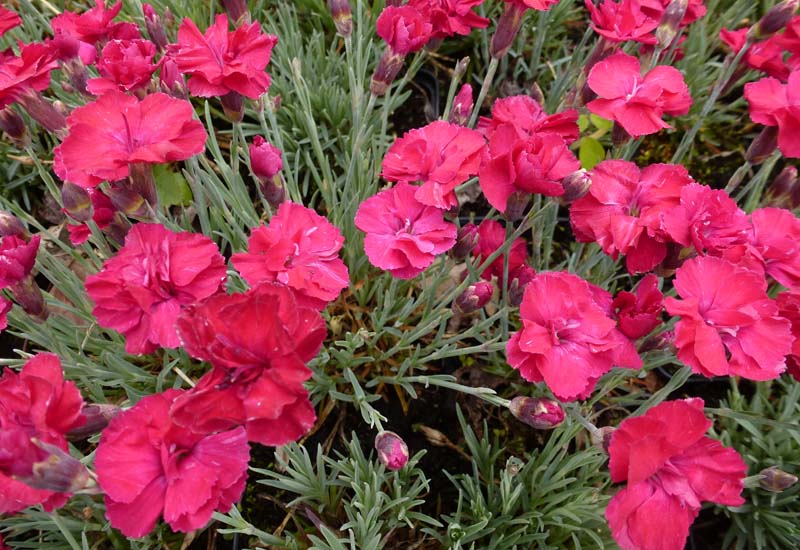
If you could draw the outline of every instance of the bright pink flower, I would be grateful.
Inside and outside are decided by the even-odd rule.
[[[21,282],[26,279],[33,269],[41,239],[39,235],[34,235],[28,243],[17,235],[8,235],[0,239],[0,289],[6,288]]]
[[[272,51],[278,40],[276,36],[262,33],[260,24],[256,22],[238,27],[232,32],[228,32],[228,17],[224,14],[218,14],[213,24],[203,34],[191,19],[184,19],[178,33],[178,44],[171,46],[170,53],[183,73],[189,75],[188,86],[190,94],[201,97],[223,96],[232,91],[252,99],[257,99],[267,91],[270,85],[270,76],[264,71],[270,60]]]
[[[478,227],[478,239],[477,244],[472,250],[473,256],[484,260],[501,247],[506,240],[506,230],[498,221],[491,219],[486,219]],[[508,261],[509,281],[513,278],[511,273],[515,273],[523,267],[527,258],[527,246],[525,240],[520,237],[513,242],[508,253]],[[505,254],[501,254],[481,273],[481,277],[490,281],[493,275],[502,281],[505,259]]]
[[[786,158],[800,158],[800,142],[797,138],[800,133],[800,70],[795,70],[789,75],[787,84],[783,84],[775,78],[765,78],[758,81],[745,84],[744,89],[744,95],[750,105],[750,117],[753,122],[778,127],[778,147]]]
[[[112,22],[122,8],[122,1],[120,0],[110,9],[106,9],[104,0],[96,0],[94,7],[81,14],[66,11],[55,17],[50,21],[54,34],[72,37],[84,43],[92,44],[109,39],[136,39],[141,38],[138,28],[134,24],[126,22]]]
[[[484,28],[488,26],[489,20],[478,15],[471,9],[481,4],[485,0],[409,0],[408,5],[427,15],[432,27],[432,38],[441,39],[455,35],[469,35],[473,28]]]
[[[660,22],[666,10],[673,0],[639,0],[640,8],[645,14]],[[680,23],[680,27],[684,27],[703,17],[707,13],[707,9],[704,4],[704,0],[689,0],[684,16]]]
[[[151,77],[157,67],[153,62],[156,51],[155,45],[147,40],[135,39],[137,40],[110,40],[102,50],[100,61],[97,66],[102,78],[91,79],[87,83],[87,90],[94,95],[100,95],[112,90],[131,91],[142,88],[150,83]]]
[[[791,332],[794,339],[790,354],[786,356],[787,364],[787,373],[800,382],[800,294],[793,292],[782,292],[777,295],[776,300],[779,310],[779,314],[784,318],[790,321],[791,325]]]
[[[557,135],[549,133],[533,134],[527,139],[520,138],[512,124],[504,124],[497,128],[490,137],[488,154],[479,171],[479,184],[489,203],[501,212],[506,212],[509,198],[516,192],[539,193],[548,196],[560,196],[565,192],[561,182],[566,176],[581,168],[580,164],[563,139]]]
[[[486,144],[481,134],[474,130],[444,121],[435,121],[427,126],[409,131],[394,142],[387,152],[382,164],[382,176],[389,181],[409,183],[421,181],[422,185],[415,194],[416,199],[423,204],[436,207],[445,210],[458,205],[454,190],[459,185],[478,172],[478,167],[485,152]]]
[[[790,289],[800,289],[800,220],[789,210],[778,208],[762,208],[753,212],[751,216],[752,230],[752,239],[746,246],[747,250],[746,254],[756,261],[758,266],[780,283]],[[740,259],[733,256],[725,256],[729,259]]]
[[[652,33],[659,25],[660,17],[654,17],[643,12],[640,0],[621,0],[617,2],[610,0],[600,0],[598,7],[590,0],[586,0],[586,6],[591,16],[591,26],[599,34],[611,42],[623,42],[631,40],[646,44],[654,44],[658,41]]]
[[[661,119],[665,114],[676,116],[688,113],[692,100],[682,74],[677,69],[667,66],[657,66],[642,77],[639,60],[622,52],[618,52],[597,63],[591,70],[588,77],[588,85],[599,97],[586,105],[590,111],[602,117],[619,123],[627,133],[634,137],[655,133],[664,128],[672,128]]]
[[[634,273],[650,271],[665,258],[670,239],[663,227],[662,216],[678,206],[682,189],[693,181],[684,167],[679,165],[661,164],[651,165],[641,170],[632,162],[621,160],[608,160],[597,164],[591,173],[592,184],[588,194],[574,202],[570,207],[570,220],[578,242],[597,242],[606,254],[615,259],[621,254],[626,255],[626,264],[629,272]]]
[[[800,15],[796,16],[787,24],[783,33],[777,36],[777,40],[783,49],[790,53],[790,55],[786,62],[793,70],[800,70]]]
[[[256,135],[249,147],[251,169],[258,178],[264,181],[272,180],[283,168],[282,151],[267,141],[261,135]]]
[[[747,216],[723,190],[715,190],[707,186],[691,182],[680,190],[680,206],[663,212],[662,220],[664,229],[671,239],[684,246],[693,246],[698,253],[706,253],[717,256],[730,247],[748,242],[752,231]]]
[[[544,382],[557,398],[563,401],[570,401],[588,396],[592,391],[598,379],[614,366],[640,368],[642,363],[629,339],[616,328],[616,322],[610,317],[611,295],[575,275],[563,272],[538,273],[526,287],[520,311],[523,326],[521,330],[513,334],[507,345],[506,351],[509,364],[527,380],[533,382]]]
[[[0,297],[0,332],[6,329],[8,325],[7,315],[11,310],[14,303],[4,297]]]
[[[105,181],[112,182],[126,178],[129,174],[129,165],[133,163],[162,163],[186,159],[203,151],[207,135],[201,123],[193,119],[194,109],[188,101],[176,99],[162,93],[149,94],[142,101],[118,91],[112,91],[103,95],[94,102],[74,110],[67,119],[70,133],[55,150],[54,169],[61,179],[85,187],[94,187]]]
[[[433,27],[426,12],[422,12],[411,6],[387,6],[381,13],[377,20],[376,25],[377,34],[384,40],[393,54],[403,56],[421,50],[432,37]]]
[[[384,430],[377,434],[374,444],[376,450],[380,461],[387,468],[394,471],[401,470],[407,463],[409,459],[409,451],[406,443],[399,435],[394,432]]]
[[[10,29],[14,28],[22,23],[21,17],[15,11],[0,6],[0,36],[1,36]]]
[[[525,8],[533,9],[539,11],[548,11],[550,7],[558,3],[559,0],[503,0],[504,2],[509,3],[513,3]]]
[[[50,72],[58,66],[55,50],[47,44],[39,43],[21,44],[19,57],[15,55],[11,49],[0,51],[0,109],[16,101],[26,92],[30,90],[39,91],[45,90],[50,85]]]
[[[126,340],[126,350],[130,353],[151,353],[158,347],[176,347],[180,345],[174,324],[184,308],[219,292],[226,278],[225,261],[214,242],[203,235],[187,232],[175,233],[158,224],[137,224],[129,231],[124,245],[115,256],[105,262],[101,272],[86,278],[86,290],[95,303],[93,312],[101,326],[114,329],[123,334]]]
[[[40,353],[27,361],[18,374],[9,368],[5,369],[0,380],[0,513],[15,513],[29,506],[41,503],[48,511],[63,505],[68,498],[68,494],[32,488],[19,480],[33,476],[34,463],[45,461],[50,454],[31,442],[31,438],[67,451],[65,433],[83,424],[86,418],[81,418],[82,398],[75,384],[64,380],[60,360],[54,354]]]
[[[239,425],[245,426],[249,440],[268,445],[281,445],[298,439],[312,427],[316,418],[314,410],[302,385],[312,374],[305,364],[318,353],[326,334],[325,324],[317,311],[296,302],[292,291],[283,285],[264,283],[243,294],[218,295],[189,310],[178,320],[177,327],[182,343],[190,355],[213,364],[214,369],[203,377],[194,388],[176,401],[172,413],[178,423],[196,432],[217,431]]]
[[[627,418],[613,433],[609,447],[611,479],[615,482],[627,482],[627,486],[619,491],[608,504],[606,514],[612,534],[622,550],[683,550],[690,526],[698,514],[702,503],[708,501],[730,506],[738,506],[744,503],[741,493],[747,466],[737,452],[704,435],[713,423],[704,416],[702,399],[693,398],[662,403],[650,409],[643,416]]]
[[[499,126],[511,123],[520,139],[526,139],[533,134],[551,133],[560,136],[566,143],[573,143],[579,136],[579,130],[577,122],[578,112],[572,109],[551,115],[547,115],[539,103],[528,95],[517,95],[498,99],[492,104],[492,118],[480,117],[477,127],[489,140]]]
[[[132,408],[117,415],[103,432],[96,452],[95,463],[100,484],[105,494],[106,513],[111,524],[129,538],[139,538],[151,532],[161,515],[174,531],[187,532],[205,527],[215,511],[227,512],[241,496],[246,483],[249,450],[244,429],[238,428],[212,435],[192,433],[173,423],[170,414],[171,404],[184,393],[175,389],[145,397]]]
[[[663,295],[658,288],[658,279],[654,274],[649,274],[640,281],[635,293],[624,291],[619,292],[612,303],[612,308],[616,313],[620,331],[626,336],[634,340],[642,337],[648,334],[661,324],[661,313],[663,309]]]
[[[366,234],[364,241],[364,248],[370,262],[376,267],[389,271],[395,278],[408,279],[415,277],[431,265],[437,255],[445,252],[454,246],[457,233],[456,226],[444,220],[442,211],[434,207],[422,204],[415,196],[419,188],[406,183],[399,183],[393,187],[378,193],[361,203],[355,217],[355,225]]]
[[[752,69],[762,71],[768,75],[784,81],[789,77],[790,69],[783,60],[783,49],[777,34],[765,40],[754,42],[744,55],[743,62]],[[720,40],[732,49],[733,53],[738,53],[745,44],[749,28],[745,28],[734,31],[722,28],[720,32]]]
[[[341,291],[349,285],[349,274],[346,266],[338,254],[344,242],[341,232],[324,217],[310,209],[291,202],[283,202],[267,226],[254,228],[248,241],[248,252],[234,254],[231,259],[234,266],[251,286],[264,282],[278,282],[291,288],[296,292],[299,302],[320,310],[337,298]]]
[[[682,300],[670,297],[663,301],[669,314],[681,316],[675,328],[675,344],[678,349],[677,357],[695,372],[708,377],[736,375],[759,381],[777,378],[785,369],[785,356],[790,353],[793,339],[790,330],[790,322],[779,316],[777,304],[766,295],[766,282],[761,274],[744,269],[721,258],[706,256],[689,259],[676,272],[674,286]]]

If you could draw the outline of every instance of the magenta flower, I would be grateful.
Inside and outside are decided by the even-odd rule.
[[[50,22],[55,35],[67,36],[83,43],[94,45],[99,42],[109,39],[139,39],[141,36],[137,26],[128,22],[111,22],[119,13],[122,7],[122,0],[118,1],[113,7],[106,9],[105,0],[95,0],[95,7],[80,14],[69,11],[65,11],[53,18]]]
[[[536,100],[526,95],[516,95],[495,100],[492,106],[491,117],[480,117],[477,127],[489,140],[496,130],[504,124],[512,125],[520,139],[527,139],[533,134],[551,133],[559,136],[569,144],[573,142],[579,137],[578,118],[578,112],[572,109],[550,115],[548,115]]]
[[[620,332],[629,338],[635,340],[648,334],[661,324],[661,313],[663,309],[663,295],[658,288],[658,279],[654,274],[649,274],[640,281],[635,293],[624,291],[619,292],[611,304],[618,322]]]
[[[669,314],[681,316],[675,327],[675,344],[678,358],[695,372],[708,377],[737,375],[759,381],[777,378],[786,368],[785,356],[790,353],[793,339],[788,321],[779,315],[777,304],[766,295],[767,285],[762,274],[750,271],[720,258],[706,256],[689,259],[677,270],[674,285],[681,299],[665,297],[664,304]]]
[[[254,175],[264,182],[272,180],[283,168],[282,151],[267,141],[261,135],[256,135],[249,147],[251,169]]]
[[[502,246],[506,238],[506,230],[500,222],[492,219],[486,219],[477,227],[478,235],[477,245],[471,251],[473,256],[481,259],[481,263]],[[527,246],[525,240],[519,236],[511,245],[508,255],[508,262],[509,282],[513,278],[511,274],[516,274],[519,269],[523,267],[527,258]],[[494,275],[498,280],[502,280],[505,262],[505,254],[501,254],[481,273],[481,277],[489,281]]]
[[[619,491],[608,504],[606,514],[613,537],[623,550],[684,550],[690,526],[699,513],[702,502],[708,501],[730,506],[738,506],[744,503],[741,493],[747,466],[737,452],[704,435],[713,423],[704,416],[702,399],[694,398],[662,403],[650,409],[643,416],[628,418],[612,433],[609,449],[611,478],[615,482],[627,482],[627,486]]]
[[[284,202],[280,206],[276,215],[271,218],[269,225],[253,229],[248,242],[248,252],[234,254],[231,259],[234,266],[251,286],[264,282],[278,282],[292,288],[296,293],[300,302],[320,310],[337,298],[341,291],[349,285],[349,274],[346,266],[338,254],[344,242],[341,232],[326,219],[312,210],[291,202]]]
[[[590,71],[587,82],[592,91],[598,94],[599,98],[589,102],[586,106],[590,111],[604,118],[617,122],[629,134],[634,137],[655,133],[664,128],[672,128],[661,119],[665,114],[675,116],[688,113],[692,100],[682,75],[677,69],[667,66],[657,66],[642,77],[640,63],[636,58],[622,52],[618,52],[597,63]]]
[[[376,21],[377,34],[385,41],[392,54],[404,56],[422,49],[431,38],[433,30],[432,25],[424,13],[411,6],[407,5],[398,7],[394,6],[385,7]]]
[[[15,234],[0,238],[0,289],[8,288],[25,280],[30,274],[34,266],[41,239],[40,235],[35,235],[27,242]]]
[[[1,36],[10,29],[14,28],[22,23],[21,17],[14,11],[1,6],[0,7],[0,36]]]
[[[108,42],[102,51],[100,60],[96,66],[102,77],[87,81],[87,90],[94,95],[101,95],[111,90],[130,91],[140,89],[148,85],[157,67],[153,62],[156,51],[156,46],[152,42],[145,40],[138,39],[134,40],[112,40]]]
[[[151,353],[158,347],[176,347],[180,344],[175,327],[175,322],[185,307],[196,303],[220,291],[226,277],[225,261],[214,242],[202,235],[188,232],[175,233],[158,224],[136,224],[128,234],[124,245],[115,256],[105,262],[100,272],[85,279],[86,291],[95,303],[93,312],[101,326],[114,329],[123,334],[126,340],[126,350],[130,353]]]
[[[610,0],[599,0],[597,7],[592,0],[586,0],[586,7],[589,11],[591,18],[591,27],[599,34],[610,42],[623,42],[631,40],[646,44],[656,44],[657,40],[653,32],[660,23],[660,16],[652,16],[645,13],[639,0],[621,0],[617,2]]]
[[[436,121],[424,127],[411,130],[395,141],[387,152],[382,164],[382,177],[390,181],[409,183],[422,182],[422,186],[415,193],[416,199],[423,204],[446,210],[459,205],[454,192],[456,187],[478,172],[478,168],[486,147],[485,140],[477,131],[455,124],[443,121]]]
[[[506,351],[509,364],[530,382],[544,382],[557,398],[563,401],[570,401],[588,396],[593,390],[598,379],[615,367],[641,368],[642,362],[630,341],[616,327],[616,323],[611,317],[611,298],[610,294],[575,275],[563,272],[538,273],[526,287],[520,310],[522,329],[512,335],[507,345]]]
[[[171,404],[184,393],[176,389],[145,397],[132,408],[117,415],[103,432],[96,453],[95,464],[99,481],[105,495],[106,514],[111,524],[129,538],[139,538],[151,532],[161,515],[174,531],[188,532],[205,527],[214,511],[227,512],[240,497],[246,484],[249,450],[245,430],[241,427],[213,435],[192,433],[173,423],[170,414]]]
[[[188,101],[176,99],[162,93],[149,94],[142,101],[118,91],[110,91],[93,102],[74,110],[67,119],[69,132],[62,144],[55,148],[54,168],[60,179],[85,187],[94,187],[105,181],[112,182],[126,178],[130,174],[129,165],[135,163],[162,163],[186,159],[203,151],[207,135],[201,123],[193,118],[194,110]]]
[[[744,95],[750,105],[750,118],[754,122],[768,126],[778,126],[778,147],[786,158],[800,158],[800,142],[797,138],[800,132],[800,70],[795,70],[788,77],[788,84],[783,84],[775,78],[765,78],[758,81],[745,84]]]
[[[262,33],[260,23],[244,24],[229,33],[227,14],[218,14],[213,24],[203,34],[191,19],[184,19],[178,33],[178,44],[170,46],[170,53],[182,73],[189,75],[188,86],[190,94],[201,97],[224,96],[230,92],[235,92],[251,99],[257,99],[267,91],[270,85],[270,76],[264,71],[270,60],[272,51],[278,40],[275,36]]]
[[[409,0],[408,5],[415,8],[420,12],[426,15],[432,26],[432,38],[441,39],[455,35],[469,35],[473,28],[484,28],[488,26],[489,20],[478,15],[471,10],[485,0]]]
[[[598,164],[591,172],[592,184],[588,193],[570,206],[570,220],[578,242],[597,242],[606,254],[615,259],[621,254],[625,255],[628,271],[633,273],[650,271],[666,257],[667,245],[671,240],[663,226],[662,217],[679,205],[682,189],[694,181],[683,166],[666,164],[653,164],[641,170],[632,162],[620,160],[607,160]]]
[[[374,266],[389,271],[393,276],[403,279],[410,279],[419,274],[432,264],[437,255],[445,252],[454,246],[457,233],[456,226],[443,220],[442,210],[422,204],[415,196],[418,188],[406,183],[400,183],[390,189],[384,190],[361,203],[355,217],[355,225],[365,233],[364,248],[369,260]]]
[[[794,292],[782,292],[777,295],[776,300],[779,310],[779,315],[791,322],[791,331],[794,338],[790,354],[786,356],[787,364],[787,373],[800,383],[800,293]]]
[[[11,49],[0,52],[0,109],[19,100],[29,89],[38,92],[47,89],[50,83],[50,72],[58,66],[55,50],[50,45],[39,43],[21,44],[19,57],[15,55]]]

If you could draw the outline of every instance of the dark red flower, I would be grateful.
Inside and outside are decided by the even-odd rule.
[[[790,323],[779,315],[777,304],[766,295],[766,284],[763,275],[740,267],[721,258],[702,256],[686,261],[676,272],[674,287],[682,300],[671,297],[665,298],[664,304],[669,314],[681,316],[675,327],[675,344],[678,358],[695,372],[708,377],[737,375],[756,381],[775,379],[786,369],[785,356],[790,353],[793,340],[790,330]]]
[[[473,28],[484,28],[488,26],[489,20],[478,15],[471,10],[485,0],[409,0],[407,5],[415,8],[422,13],[426,13],[432,27],[431,37],[435,39],[440,39],[456,35],[469,35]]]
[[[599,34],[611,42],[623,42],[631,40],[646,44],[654,44],[658,41],[652,33],[659,25],[660,19],[658,15],[645,13],[639,0],[621,0],[617,2],[610,0],[601,0],[597,7],[592,0],[586,0],[586,6],[591,16],[591,27]]]
[[[619,292],[612,303],[612,308],[616,313],[619,329],[625,336],[635,340],[648,334],[661,324],[661,313],[663,309],[663,295],[658,288],[658,279],[654,274],[649,274],[640,281],[635,293],[624,291]]]
[[[254,228],[248,241],[248,252],[234,254],[231,259],[234,266],[251,286],[264,282],[278,282],[291,288],[295,291],[300,303],[321,310],[338,296],[349,284],[349,274],[346,266],[338,254],[344,242],[341,232],[325,218],[312,210],[291,202],[283,202],[267,226]]]
[[[98,42],[109,39],[136,39],[141,38],[138,28],[134,24],[127,22],[112,22],[122,8],[122,0],[118,1],[113,7],[106,9],[104,0],[96,0],[94,7],[80,14],[69,11],[65,11],[53,18],[50,22],[55,35],[65,35],[76,39],[82,42],[94,45]]]
[[[698,515],[702,502],[708,501],[730,506],[738,506],[744,503],[741,493],[747,466],[737,452],[704,435],[713,423],[704,416],[702,399],[692,399],[664,402],[650,409],[643,416],[628,418],[613,432],[609,447],[611,479],[615,482],[627,482],[627,486],[619,491],[608,504],[606,514],[612,534],[622,550],[683,550],[691,524]]]
[[[477,245],[472,250],[472,256],[485,260],[502,246],[506,238],[506,230],[498,221],[491,219],[486,219],[478,227],[478,238]],[[527,258],[527,247],[524,239],[520,237],[513,242],[508,253],[508,260],[509,282],[513,278],[511,273],[516,273],[524,265]],[[505,259],[505,254],[501,254],[481,273],[481,277],[490,281],[493,275],[502,281]]]
[[[643,364],[630,341],[616,327],[616,322],[610,317],[611,301],[610,294],[575,275],[563,272],[538,273],[526,287],[520,310],[522,329],[513,334],[507,345],[506,351],[509,364],[527,380],[533,382],[544,382],[559,400],[568,401],[587,397],[592,391],[598,379],[614,366],[640,368]]]
[[[578,242],[597,242],[606,254],[615,259],[621,254],[626,255],[626,265],[630,273],[645,272],[651,270],[665,258],[670,239],[663,226],[663,215],[678,206],[682,189],[693,182],[683,165],[653,164],[641,170],[632,162],[620,160],[608,160],[600,163],[591,171],[592,184],[587,195],[575,201],[570,207],[570,220]]]
[[[21,44],[19,57],[15,55],[11,49],[0,51],[0,109],[16,101],[26,92],[30,90],[38,92],[47,89],[50,83],[50,72],[58,66],[55,50],[51,46],[41,43]]]
[[[693,103],[681,72],[671,66],[657,66],[642,77],[639,60],[622,52],[618,52],[597,63],[590,71],[587,82],[589,87],[600,97],[585,105],[591,112],[620,124],[627,133],[634,137],[655,133],[664,128],[672,128],[661,119],[665,114],[674,116],[686,114]]]
[[[788,84],[783,84],[775,78],[765,78],[758,81],[745,84],[744,89],[744,95],[750,105],[750,117],[753,122],[778,127],[778,147],[786,158],[800,158],[800,142],[797,138],[800,133],[800,70],[794,70],[788,77]]]
[[[94,187],[105,181],[112,182],[126,178],[130,173],[129,166],[134,163],[162,163],[186,159],[203,151],[207,135],[202,124],[193,118],[194,109],[188,101],[176,99],[162,93],[149,94],[142,101],[118,91],[112,91],[103,95],[94,102],[74,110],[67,119],[69,132],[62,144],[55,148],[54,169],[61,179],[85,187]]]
[[[389,6],[384,8],[377,20],[376,25],[377,34],[385,41],[393,54],[403,56],[421,50],[432,37],[433,27],[426,13],[422,12],[411,6]]]
[[[578,112],[572,109],[550,115],[548,115],[537,101],[528,95],[517,95],[495,100],[492,106],[491,118],[481,116],[476,127],[489,139],[499,127],[505,124],[512,124],[520,139],[527,139],[533,134],[551,133],[560,136],[566,143],[572,143],[579,137],[578,118]]]
[[[108,42],[102,51],[100,60],[96,66],[102,77],[87,81],[87,90],[94,95],[100,95],[112,90],[129,91],[140,89],[150,83],[151,77],[157,67],[153,62],[156,51],[155,45],[147,40],[137,39],[133,40],[112,40]]]
[[[355,225],[366,234],[364,241],[364,248],[369,260],[374,266],[388,271],[395,277],[406,279],[414,278],[432,264],[436,256],[447,251],[454,246],[457,233],[456,226],[444,220],[442,211],[434,207],[422,204],[416,197],[419,188],[406,183],[400,183],[393,187],[380,192],[361,203],[355,217]]]
[[[86,278],[86,290],[95,303],[93,312],[101,326],[114,329],[123,334],[126,340],[126,350],[130,353],[151,353],[158,347],[176,347],[180,344],[174,324],[184,308],[219,292],[226,278],[225,261],[214,242],[204,235],[187,232],[175,233],[158,224],[137,224],[129,231],[124,245],[116,255],[105,262],[100,272]]]
[[[1,36],[10,29],[14,28],[22,23],[21,17],[15,11],[0,6],[0,36]]]
[[[9,368],[4,369],[3,375],[0,379],[0,513],[15,513],[29,506],[41,503],[48,511],[63,505],[70,495],[64,493],[32,488],[22,481],[34,477],[35,464],[45,462],[50,454],[34,442],[32,438],[42,443],[54,446],[63,451],[67,450],[66,433],[84,423],[85,419],[81,417],[83,401],[79,391],[73,382],[64,381],[60,360],[54,354],[41,353],[28,360],[18,374]]]
[[[381,176],[390,181],[407,183],[422,182],[422,186],[415,193],[416,199],[423,204],[436,207],[445,210],[458,205],[455,188],[477,173],[486,146],[484,138],[477,131],[444,121],[436,121],[424,127],[411,130],[395,141],[384,156]]]
[[[175,424],[170,415],[170,408],[175,400],[185,394],[177,389],[145,397],[132,408],[117,415],[103,432],[96,452],[95,463],[100,484],[105,495],[106,514],[111,524],[129,538],[139,538],[151,532],[161,515],[174,531],[188,532],[205,527],[214,511],[227,512],[241,496],[246,483],[249,451],[245,430],[241,427],[213,435],[192,433]]]
[[[170,53],[182,73],[189,75],[188,86],[191,95],[202,97],[224,96],[230,92],[235,92],[251,99],[257,99],[267,91],[270,85],[270,76],[264,71],[270,60],[272,51],[278,40],[276,36],[263,33],[258,22],[237,27],[233,32],[228,32],[228,17],[224,14],[218,14],[212,24],[203,35],[192,20],[186,18],[181,25],[178,34],[178,44],[170,46]]]

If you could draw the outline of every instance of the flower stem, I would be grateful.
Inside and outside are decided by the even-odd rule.
[[[486,75],[483,82],[468,125],[470,127],[474,127],[476,122],[482,105],[488,93],[489,88],[490,88],[499,64],[499,60],[493,57],[490,62]]]

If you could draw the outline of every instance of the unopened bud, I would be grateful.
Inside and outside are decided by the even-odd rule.
[[[505,4],[505,10],[498,21],[496,29],[491,41],[490,48],[490,53],[491,57],[498,60],[506,55],[519,31],[526,9],[525,5],[517,2],[510,2]]]
[[[534,82],[529,90],[528,95],[541,105],[545,104],[544,94],[541,88],[536,81]]]
[[[597,429],[598,430],[592,432],[590,437],[592,445],[604,452],[607,455],[612,436],[616,428],[609,426],[605,426]]]
[[[30,90],[19,97],[19,102],[32,118],[36,121],[49,132],[58,134],[64,132],[67,126],[65,116],[57,109],[55,105],[49,102],[37,92]]]
[[[376,435],[374,445],[381,463],[391,470],[400,470],[406,465],[409,459],[409,451],[407,445],[399,435],[390,431],[382,431]]]
[[[469,120],[474,104],[472,87],[468,84],[464,84],[455,97],[453,103],[451,111],[448,117],[448,121],[455,124],[466,126]]]
[[[544,398],[536,398],[519,396],[512,399],[508,407],[513,416],[522,422],[536,429],[542,430],[553,429],[562,423],[565,418],[565,414],[560,404],[555,400]]]
[[[612,142],[615,147],[620,147],[625,144],[631,139],[631,135],[617,122],[615,121],[612,127]]]
[[[165,50],[169,41],[167,38],[165,28],[161,18],[155,10],[150,4],[145,3],[142,7],[145,21],[145,26],[150,40],[155,44],[159,51]]]
[[[772,182],[769,187],[767,193],[769,200],[769,204],[772,206],[794,209],[800,207],[800,181],[798,181],[798,171],[796,167],[791,165],[787,165],[783,169]]]
[[[519,307],[522,302],[524,296],[524,292],[527,285],[536,276],[536,271],[530,266],[524,264],[517,268],[509,274],[509,283],[507,297],[507,302],[514,307]]]
[[[18,303],[27,314],[39,321],[43,321],[47,319],[48,315],[48,311],[41,291],[32,274],[30,274],[20,281],[8,287],[14,300]]]
[[[488,303],[492,296],[494,291],[493,285],[487,281],[479,281],[469,286],[460,296],[455,299],[453,306],[454,310],[464,314],[471,313],[483,308]]]
[[[31,488],[67,493],[89,490],[97,486],[85,465],[58,447],[32,438],[33,443],[38,447],[49,454],[44,460],[33,463],[31,476],[19,479]]]
[[[235,91],[231,91],[220,98],[225,116],[232,122],[242,122],[244,115],[244,99],[242,95]]]
[[[657,350],[668,350],[673,347],[675,339],[675,332],[668,330],[649,337],[642,342],[637,351],[640,353],[644,353]]]
[[[282,176],[279,174],[269,180],[261,182],[260,187],[261,192],[264,198],[272,208],[276,208],[286,200],[286,194],[284,181]]]
[[[81,417],[86,420],[81,426],[72,429],[65,435],[69,440],[73,441],[85,439],[102,431],[116,415],[123,410],[118,406],[110,404],[90,404],[82,406]]]
[[[0,237],[12,236],[17,236],[24,240],[27,240],[29,235],[23,223],[17,217],[10,213],[5,211],[0,211]]]
[[[337,31],[341,36],[346,37],[352,33],[353,28],[351,7],[348,0],[328,0],[328,7],[337,30]]]
[[[564,189],[564,194],[558,198],[562,204],[569,204],[585,196],[590,190],[592,183],[591,175],[587,170],[581,169],[565,177],[562,181],[562,185]]]
[[[780,493],[794,485],[798,481],[798,477],[788,473],[774,466],[772,466],[761,471],[758,475],[762,476],[759,482],[759,486],[763,489],[771,492]]]
[[[531,194],[523,191],[516,191],[510,195],[507,201],[506,209],[503,213],[503,217],[507,220],[512,222],[522,219],[525,213],[525,211],[531,199]]]
[[[19,146],[24,147],[30,142],[25,123],[21,116],[9,107],[0,110],[0,130],[4,132],[7,136]]]
[[[243,24],[251,24],[251,16],[245,0],[222,0],[222,3],[231,21],[235,26],[239,26]]]
[[[765,126],[748,148],[745,155],[745,159],[752,165],[757,165],[762,163],[774,152],[777,147],[778,133],[778,126]]]
[[[71,218],[80,223],[84,223],[93,217],[93,206],[90,195],[87,190],[79,186],[69,182],[65,182],[62,186],[61,193],[62,203],[65,211]]]
[[[474,224],[470,223],[463,226],[458,230],[456,242],[455,246],[449,251],[449,255],[453,258],[459,260],[465,259],[468,256],[478,243],[479,237],[478,228]]]
[[[370,84],[370,90],[371,94],[377,97],[383,96],[389,88],[402,68],[406,56],[394,53],[388,48],[382,56],[372,76]]]
[[[115,208],[131,218],[144,219],[148,218],[148,211],[147,202],[141,194],[118,182],[115,182],[106,189],[105,193]]]
[[[664,49],[670,46],[677,35],[681,26],[682,21],[688,8],[689,0],[672,0],[667,7],[664,12],[659,25],[656,30],[655,34],[659,47]]]
[[[454,69],[453,79],[459,79],[465,75],[470,61],[470,57],[464,57],[458,61]]]
[[[800,0],[785,0],[772,7],[758,22],[754,27],[755,31],[755,36],[759,39],[764,39],[784,29],[791,20],[797,10]]]

